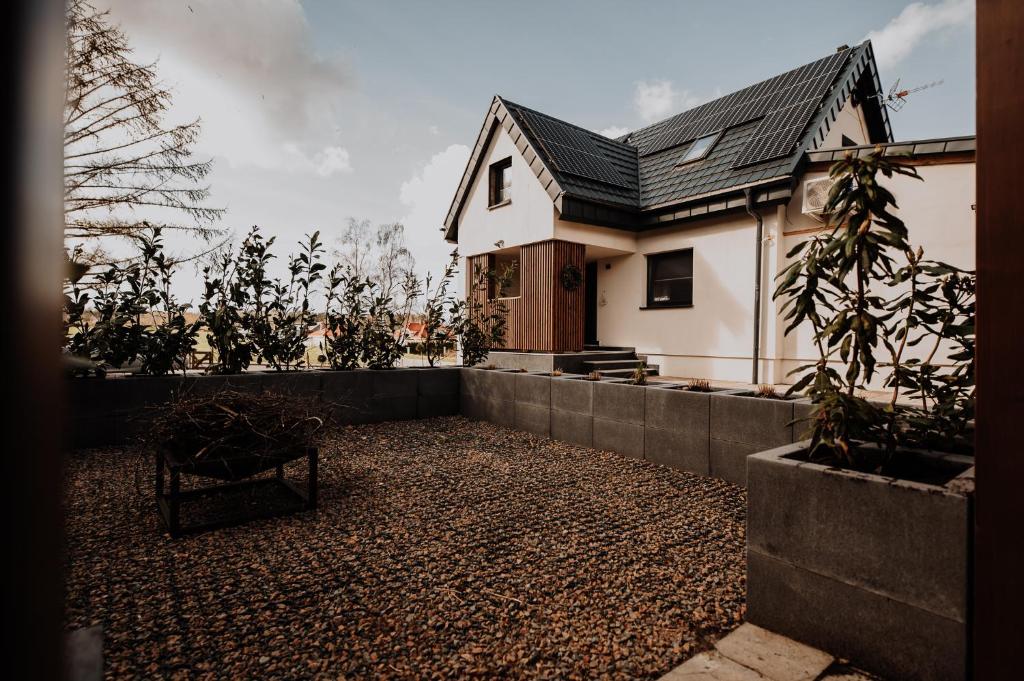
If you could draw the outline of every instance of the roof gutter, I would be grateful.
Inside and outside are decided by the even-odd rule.
[[[752,352],[752,384],[757,385],[759,380],[760,331],[761,323],[761,291],[763,239],[763,218],[755,209],[755,199],[753,189],[745,189],[746,212],[756,220],[755,254],[754,285],[753,343]]]

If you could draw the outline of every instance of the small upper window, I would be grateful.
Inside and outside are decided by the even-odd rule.
[[[851,147],[858,146],[856,142],[846,135],[844,133],[841,137],[841,147]]]
[[[494,206],[508,202],[511,198],[511,169],[512,159],[509,157],[491,165],[489,175],[489,206]]]
[[[647,307],[668,307],[693,305],[693,248],[656,254],[647,256],[648,270]]]
[[[679,163],[683,164],[702,159],[707,155],[719,137],[719,133],[714,133],[696,139],[690,146]]]

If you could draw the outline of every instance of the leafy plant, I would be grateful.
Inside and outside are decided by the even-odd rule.
[[[78,276],[65,287],[65,329],[70,335],[67,342],[68,350],[74,355],[96,362],[99,366],[121,368],[138,361],[142,374],[163,375],[178,369],[184,370],[198,330],[198,322],[188,322],[185,314],[188,306],[178,302],[170,291],[175,264],[165,256],[161,228],[152,228],[136,237],[140,250],[140,256],[124,265],[112,264],[90,281]]]
[[[795,372],[804,372],[786,394],[804,390],[818,406],[811,433],[810,458],[829,459],[857,469],[877,470],[886,465],[899,448],[938,445],[948,448],[969,448],[968,425],[973,417],[974,389],[974,275],[947,264],[923,260],[923,251],[912,247],[906,225],[893,212],[896,198],[878,182],[878,174],[888,178],[899,175],[920,179],[913,167],[885,158],[880,149],[864,158],[848,157],[832,167],[833,188],[826,206],[830,229],[797,245],[787,256],[797,259],[780,273],[775,298],[784,297],[788,333],[804,323],[810,323],[819,358],[815,364],[799,367]],[[889,370],[883,384],[892,392],[888,403],[880,408],[858,395],[881,367]],[[925,359],[906,358],[907,348],[922,344],[932,347]],[[947,367],[935,362],[938,351],[949,347]],[[896,402],[901,392],[919,402],[911,407]],[[864,442],[881,445],[880,456],[878,447],[863,447]]]
[[[364,277],[360,277],[348,266],[343,267],[340,263],[333,267],[328,276],[327,285],[327,299],[325,313],[325,333],[321,346],[322,356],[334,369],[345,370],[355,369],[358,365],[362,352],[363,339],[362,332],[365,321],[363,297],[371,282]]]
[[[600,381],[602,377],[601,373],[597,370],[593,370],[585,376],[585,380],[596,381]]]
[[[759,384],[753,393],[755,397],[766,399],[783,399],[783,396],[778,393],[774,385],[768,384]]]
[[[202,325],[206,330],[206,339],[214,354],[208,371],[215,374],[234,374],[244,372],[253,360],[254,351],[249,325],[252,319],[246,308],[250,300],[245,280],[239,270],[239,260],[232,249],[227,249],[203,269],[204,281],[204,292],[200,309]]]
[[[712,388],[708,379],[699,378],[689,379],[687,386],[687,390],[695,392],[712,392]]]
[[[648,377],[646,363],[641,361],[634,370],[632,376],[632,382],[636,385],[646,385]]]
[[[396,309],[395,302],[391,295],[375,282],[371,282],[369,289],[366,321],[363,327],[363,339],[361,359],[370,369],[379,369],[392,368],[402,358],[405,348],[404,330],[410,317],[413,302],[419,294],[419,282],[412,273],[407,272],[398,287],[405,304],[401,309]]]
[[[558,377],[563,375],[563,370],[558,368],[557,368],[552,371],[551,375],[555,377]]]
[[[449,311],[453,329],[459,340],[464,366],[474,366],[485,360],[491,349],[504,346],[507,318],[507,306],[502,299],[504,291],[511,281],[515,269],[511,265],[499,273],[478,267],[474,270],[474,274],[470,290],[467,294],[467,299],[453,302]],[[493,288],[495,292],[495,299],[488,299],[488,293]]]
[[[450,259],[437,282],[436,286],[432,286],[434,277],[428,273],[425,278],[424,291],[424,332],[423,351],[431,368],[446,354],[453,344],[452,332],[446,318],[446,312],[452,309],[454,300],[448,290],[457,270],[459,257],[457,249],[451,253]]]

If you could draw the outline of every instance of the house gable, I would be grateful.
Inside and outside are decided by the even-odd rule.
[[[486,152],[498,130],[504,130],[544,190],[558,209],[563,191],[549,167],[538,153],[530,139],[525,135],[521,125],[510,114],[503,100],[497,94],[492,101],[469,159],[461,181],[451,204],[444,223],[446,240],[453,243],[458,241],[459,217],[467,199],[470,188],[481,173]]]
[[[458,237],[459,249],[462,254],[471,256],[552,238],[556,213],[552,199],[526,159],[529,154],[522,154],[510,134],[500,126],[494,130],[480,155],[479,167],[465,194],[458,216],[460,227]],[[510,179],[510,200],[492,206],[490,171],[492,165],[504,164],[509,161],[507,172]]]

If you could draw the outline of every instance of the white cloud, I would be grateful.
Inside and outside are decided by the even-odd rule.
[[[671,82],[666,80],[649,82],[645,81],[637,82],[634,94],[634,106],[641,119],[648,123],[665,117],[673,111],[677,95]]]
[[[868,33],[866,38],[872,41],[878,64],[882,68],[893,66],[909,55],[913,50],[925,37],[934,32],[967,24],[974,18],[974,0],[947,0],[937,4],[927,4],[920,2],[915,2],[908,5],[882,29]]]
[[[170,119],[177,121],[202,116],[203,132],[195,146],[198,153],[222,158],[233,167],[247,166],[326,176],[351,170],[347,151],[341,143],[339,114],[352,92],[353,77],[343,63],[316,53],[303,7],[296,0],[191,0],[187,3],[173,3],[162,0],[97,0],[98,6],[111,8],[111,19],[126,31],[139,60],[159,59],[158,74],[172,89],[174,100]]]
[[[709,97],[697,95],[688,90],[677,91],[670,80],[659,80],[657,81],[638,81],[635,88],[633,101],[636,112],[645,123],[651,123],[700,105],[720,95],[720,91],[716,89],[716,93]]]
[[[436,136],[440,134],[440,130],[437,125],[433,125],[429,126],[428,130],[431,135]]]
[[[599,134],[609,138],[615,139],[623,136],[630,132],[630,129],[619,126],[611,126],[598,131]]]
[[[334,174],[339,172],[344,173],[352,172],[349,153],[345,148],[334,146],[327,146],[316,157],[315,161],[316,167],[314,172],[321,177],[329,177]]]
[[[459,144],[455,144],[432,156],[428,162],[410,178],[401,184],[399,198],[408,211],[401,220],[405,227],[410,248],[417,260],[417,268],[421,273],[440,272],[454,246],[444,241],[441,231],[452,199],[460,181],[470,154],[470,147]]]

